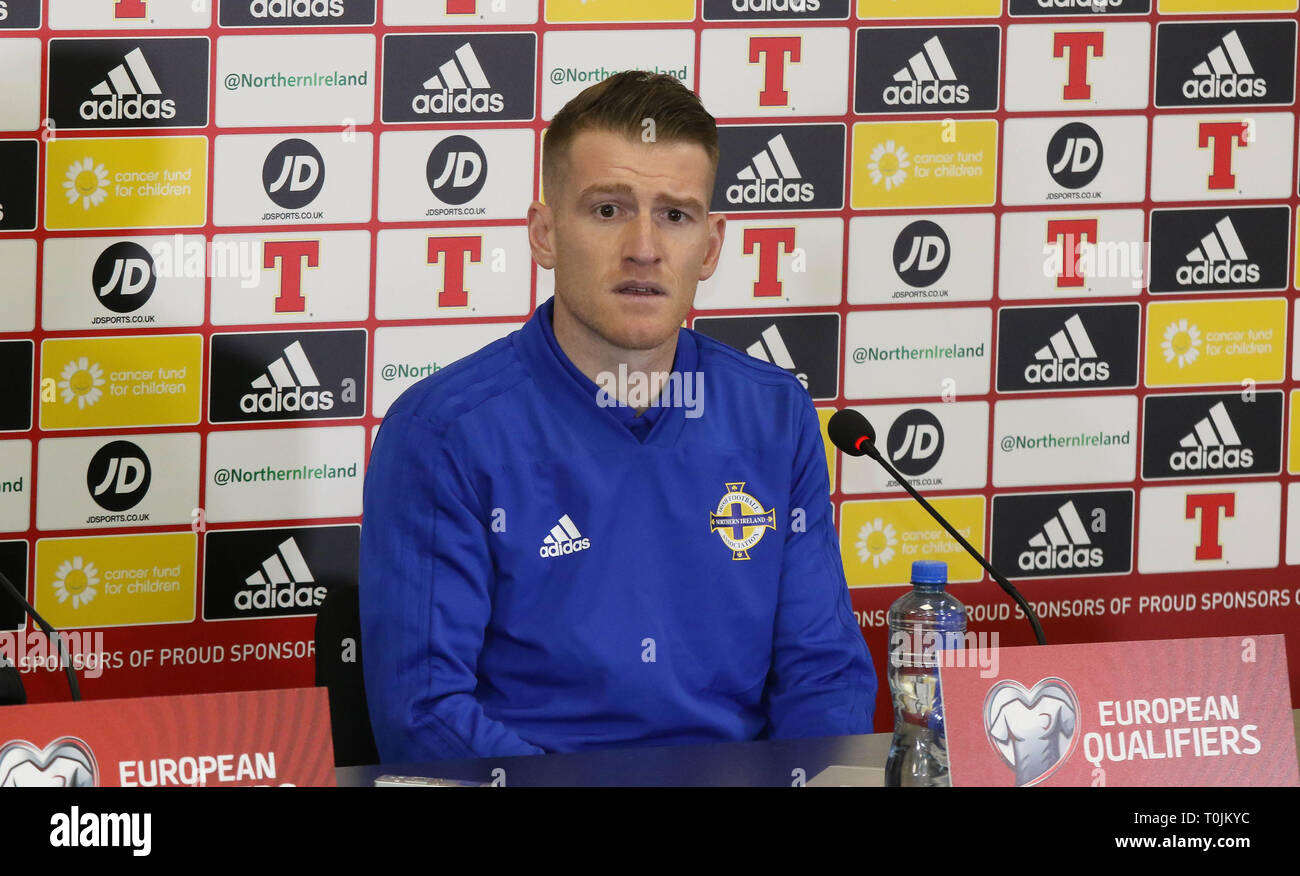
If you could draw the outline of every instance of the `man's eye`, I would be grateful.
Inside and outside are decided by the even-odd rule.
[[[681,210],[673,208],[667,212],[667,216],[671,222],[676,223],[684,221],[687,217],[685,213]]]
[[[611,204],[602,204],[597,209],[597,214],[603,218],[613,218],[616,213],[617,208]]]

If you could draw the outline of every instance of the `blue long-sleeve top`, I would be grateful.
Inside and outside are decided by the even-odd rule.
[[[376,742],[383,761],[420,761],[627,746],[870,733],[877,681],[868,650],[853,615],[835,535],[819,421],[808,394],[790,374],[687,329],[680,330],[674,371],[703,388],[639,419],[630,409],[601,406],[595,386],[570,363],[553,339],[549,300],[520,330],[417,383],[392,405],[374,443],[365,482],[360,585],[364,678]]]

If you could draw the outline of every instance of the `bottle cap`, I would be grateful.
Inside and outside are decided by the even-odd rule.
[[[948,572],[947,563],[942,561],[914,561],[912,565],[911,583],[934,584],[946,584],[948,579]]]

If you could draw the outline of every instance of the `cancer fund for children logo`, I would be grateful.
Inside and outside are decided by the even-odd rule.
[[[202,339],[199,335],[47,339],[41,345],[40,426],[46,430],[163,425],[191,425],[199,422]]]
[[[207,141],[205,137],[100,138],[51,139],[47,145],[45,197],[46,227],[52,230],[119,228],[189,227],[204,225],[206,209],[207,177]]]
[[[950,581],[977,581],[983,578],[982,568],[920,506],[910,499],[871,501],[845,501],[841,508],[840,547],[848,585],[852,587],[907,584],[913,560],[943,560],[949,564]],[[935,498],[932,503],[968,541],[977,546],[984,545],[985,498],[981,496]]]
[[[852,207],[858,209],[946,206],[988,206],[995,200],[998,135],[997,122],[992,120],[945,120],[929,122],[855,123],[853,131]]]
[[[1149,305],[1146,332],[1146,385],[1158,386],[1240,384],[1244,380],[1275,382],[1284,379],[1285,364],[1287,303],[1284,298],[1167,302],[1154,302]]]

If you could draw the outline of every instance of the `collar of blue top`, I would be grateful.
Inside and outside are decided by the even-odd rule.
[[[670,381],[659,398],[639,416],[633,408],[617,402],[613,386],[609,387],[616,403],[602,405],[601,400],[607,397],[598,385],[579,370],[563,351],[555,337],[552,323],[554,302],[553,297],[540,304],[519,335],[524,352],[549,379],[538,382],[545,386],[556,386],[558,396],[572,404],[579,398],[585,401],[585,407],[601,415],[601,419],[621,426],[625,433],[642,443],[670,443],[680,430],[684,416],[681,404],[676,404],[673,390],[682,378]],[[694,376],[698,366],[699,353],[696,340],[688,330],[679,329],[673,369],[674,374]]]

